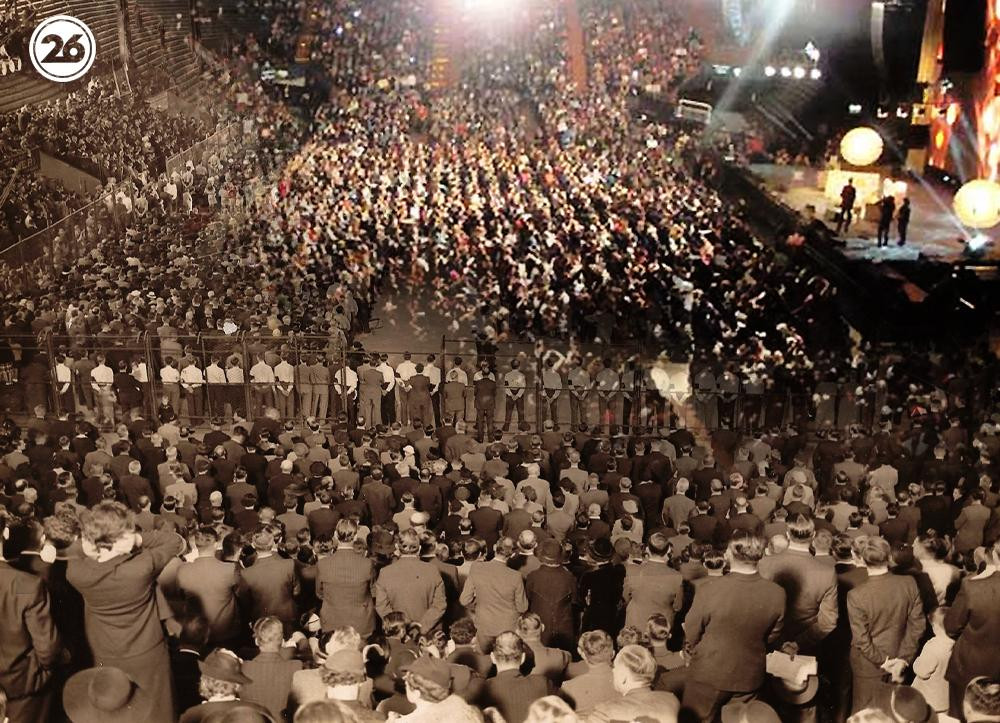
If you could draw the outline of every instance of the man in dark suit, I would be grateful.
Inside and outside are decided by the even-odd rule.
[[[431,419],[431,381],[424,371],[424,366],[418,363],[415,367],[415,374],[409,378],[408,383],[410,388],[407,397],[409,420],[416,420],[427,421]]]
[[[473,524],[474,534],[486,541],[488,548],[492,549],[499,538],[503,522],[503,514],[491,506],[492,498],[485,490],[481,495],[479,506],[467,515]]]
[[[396,502],[393,490],[383,479],[383,474],[381,468],[375,468],[361,487],[361,498],[367,503],[371,516],[372,525],[384,525],[390,521],[395,510]]]
[[[352,545],[358,531],[358,525],[350,519],[341,519],[336,526],[337,549],[335,553],[320,560],[317,565],[316,592],[322,603],[320,613],[322,629],[328,631],[351,625],[363,639],[367,639],[374,630],[375,616],[372,588],[375,574],[371,560],[355,551]]]
[[[729,700],[750,700],[764,681],[766,657],[769,648],[780,638],[785,610],[785,592],[778,584],[762,579],[756,569],[764,555],[766,543],[762,538],[741,533],[734,536],[727,547],[725,558],[730,566],[730,574],[709,580],[699,587],[684,624],[686,644],[691,654],[682,705],[701,721],[710,722]]]
[[[293,560],[280,557],[274,553],[275,543],[273,533],[266,529],[261,529],[253,534],[252,543],[257,555],[253,565],[243,570],[240,577],[240,597],[247,606],[251,619],[255,620],[267,616],[273,616],[279,619],[289,628],[297,618],[294,600],[300,592],[300,584]]]
[[[682,576],[668,564],[672,545],[663,533],[656,532],[650,535],[647,545],[649,557],[638,566],[628,566],[626,573],[623,595],[626,606],[625,624],[644,630],[651,615],[659,613],[672,622],[676,613],[681,610],[684,601]]]
[[[553,692],[552,683],[546,678],[539,675],[523,675],[519,669],[526,657],[525,645],[516,632],[506,631],[497,636],[491,654],[491,658],[497,670],[496,675],[486,681],[480,701],[482,707],[495,706],[508,723],[522,723],[527,718],[528,710],[534,701]]]
[[[49,595],[43,582],[37,576],[12,568],[0,553],[0,689],[7,695],[7,715],[12,722],[48,720],[53,688],[51,679],[62,648],[57,631],[49,612]],[[0,517],[0,544],[7,549],[10,530],[6,526],[4,519]]]
[[[572,652],[575,644],[573,606],[576,601],[577,586],[575,576],[562,566],[563,551],[561,545],[552,538],[540,543],[534,555],[542,566],[529,573],[525,579],[525,589],[530,612],[538,614],[544,626],[541,638],[543,645],[560,648]]]
[[[994,573],[985,577],[975,576],[964,581],[945,619],[945,628],[949,635],[957,638],[946,673],[949,684],[950,702],[950,715],[961,718],[963,697],[968,683],[977,676],[1000,677],[1000,656],[997,652],[997,646],[1000,641],[1000,612],[997,608],[997,602],[1000,598],[1000,573]],[[995,560],[1000,553],[1000,540],[993,545],[992,553]]]
[[[890,574],[891,549],[887,541],[879,537],[868,537],[860,545],[860,556],[869,573],[867,580],[847,593],[847,609],[852,635],[850,660],[853,677],[853,712],[876,705],[884,693],[886,681],[901,682],[904,671],[913,661],[916,656],[920,639],[926,626],[919,590],[913,576]]]
[[[838,615],[836,574],[832,567],[813,556],[810,549],[815,533],[815,525],[812,519],[803,515],[796,515],[789,519],[786,534],[790,546],[782,552],[765,557],[758,566],[758,573],[765,579],[775,582],[786,591],[786,607],[782,640],[796,643],[799,653],[815,655],[820,643],[836,626]]]

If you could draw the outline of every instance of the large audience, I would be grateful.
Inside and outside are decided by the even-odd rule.
[[[430,91],[428,9],[404,3],[269,4],[271,43],[248,43],[207,71],[238,134],[166,173],[158,163],[209,129],[110,97],[97,85],[91,135],[65,128],[67,105],[32,110],[47,122],[38,139],[71,156],[109,163],[128,158],[137,172],[102,189],[105,199],[56,232],[39,264],[3,270],[0,392],[6,411],[0,431],[0,718],[20,721],[532,721],[1000,721],[1000,504],[997,360],[988,349],[881,351],[853,338],[838,314],[834,284],[754,235],[739,211],[714,191],[715,166],[690,129],[658,124],[638,112],[639,97],[664,99],[699,62],[702,44],[666,2],[589,0],[580,3],[589,83],[580,88],[570,73],[565,7],[541,9],[471,36],[456,87]],[[476,352],[460,358],[404,354],[400,362],[364,349],[377,301],[410,298],[416,316],[433,312],[483,329]],[[270,51],[293,52],[305,17],[333,87],[329,101],[306,119],[252,76]],[[540,370],[497,363],[496,343],[551,337],[602,346],[637,339],[652,353],[641,359],[549,358]],[[673,394],[656,374],[657,354],[690,363],[692,389]],[[6,152],[20,148],[15,116],[0,133]],[[103,125],[108,113],[125,113],[146,126]],[[525,420],[525,394],[536,394],[537,428]]]

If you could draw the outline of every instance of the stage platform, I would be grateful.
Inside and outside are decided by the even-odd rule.
[[[841,252],[849,259],[869,261],[874,263],[893,262],[899,263],[925,261],[953,264],[974,262],[1000,262],[1000,226],[981,233],[989,240],[975,257],[969,255],[965,239],[971,232],[961,226],[951,210],[952,196],[946,191],[909,177],[907,192],[912,210],[906,246],[896,246],[898,238],[894,221],[891,232],[891,246],[880,248],[876,247],[877,217],[871,212],[867,218],[855,222],[841,238],[846,243]],[[815,169],[768,165],[752,165],[750,171],[764,181],[768,191],[784,204],[802,215],[807,214],[810,206],[815,210],[815,216],[833,229],[837,223],[832,218],[839,203],[823,194],[824,172]]]

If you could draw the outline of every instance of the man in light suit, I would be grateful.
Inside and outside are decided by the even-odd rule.
[[[399,558],[381,571],[375,584],[375,600],[376,610],[383,619],[391,612],[401,612],[410,620],[420,624],[425,634],[437,629],[448,605],[443,580],[436,566],[418,559],[421,547],[419,532],[413,528],[400,532],[398,543]]]
[[[62,648],[57,631],[49,612],[49,595],[43,582],[38,577],[11,567],[0,553],[0,689],[7,694],[7,714],[11,722],[48,720],[54,686],[50,682]],[[5,546],[11,532],[0,517],[0,546]]]
[[[1000,656],[997,652],[997,647],[1000,642],[1000,612],[996,604],[1000,597],[1000,573],[988,571],[964,581],[945,619],[945,629],[950,636],[957,638],[945,675],[949,683],[950,715],[960,718],[962,713],[962,702],[966,687],[973,678],[984,675],[994,679],[1000,677]],[[993,545],[991,553],[995,561],[1000,560],[1000,540]]]
[[[374,572],[371,560],[355,551],[353,545],[358,532],[358,523],[349,519],[342,519],[337,523],[336,532],[337,548],[334,554],[320,559],[317,565],[316,590],[317,597],[322,600],[320,615],[322,630],[329,631],[351,625],[364,640],[374,631],[375,615],[372,591]]]
[[[626,611],[625,624],[644,630],[650,616],[658,613],[663,615],[672,622],[676,613],[680,610],[684,602],[683,589],[683,576],[668,565],[672,545],[663,533],[655,532],[650,537],[647,546],[649,558],[639,565],[627,567],[623,592],[623,596],[627,606]]]
[[[670,692],[650,689],[657,670],[656,661],[648,650],[639,645],[626,645],[618,652],[612,670],[612,679],[619,696],[596,705],[587,719],[588,723],[603,723],[613,721],[650,721],[654,723],[677,723],[679,708],[677,698]]]
[[[684,625],[687,646],[691,655],[683,697],[683,707],[705,723],[713,721],[721,707],[731,700],[743,701],[752,699],[764,680],[767,651],[781,636],[785,606],[785,592],[778,584],[762,579],[756,569],[764,555],[766,544],[764,539],[739,531],[729,543],[724,557],[730,566],[730,574],[710,580],[699,586]]]
[[[877,706],[885,691],[887,681],[901,682],[905,670],[913,661],[918,651],[919,642],[926,626],[920,595],[915,579],[907,575],[895,575],[890,572],[891,546],[882,538],[873,536],[865,539],[860,545],[860,557],[868,572],[867,580],[847,593],[847,609],[852,635],[850,658],[853,680],[853,700],[852,711],[856,712],[870,706]]]
[[[475,561],[470,568],[468,577],[460,597],[460,604],[467,608],[475,607],[473,615],[477,630],[477,638],[480,650],[486,652],[492,649],[494,639],[502,632],[515,629],[518,616],[529,608],[521,574],[507,566],[507,560],[514,554],[515,542],[506,536],[498,541],[493,561]]]

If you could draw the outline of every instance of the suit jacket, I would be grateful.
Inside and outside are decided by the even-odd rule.
[[[459,603],[468,608],[475,604],[474,616],[478,633],[488,636],[495,636],[502,632],[514,629],[518,616],[528,609],[528,601],[525,593],[523,580],[520,573],[507,567],[503,561],[495,559],[487,562],[479,561],[472,563]]]
[[[817,559],[808,553],[790,549],[776,555],[767,556],[760,561],[758,571],[761,577],[779,584],[786,592],[786,607],[782,640],[797,642],[802,654],[814,654],[816,646],[836,627],[838,616],[836,572],[833,567]]]
[[[542,642],[546,645],[551,645],[570,650],[575,643],[574,616],[573,606],[576,602],[577,584],[574,575],[563,567],[543,566],[527,575],[525,579],[525,591],[528,601],[528,609],[539,616],[545,626],[542,636]]]
[[[613,721],[631,721],[635,720],[650,721],[657,723],[676,723],[680,706],[679,702],[674,694],[664,691],[655,691],[647,688],[633,690],[596,705],[587,719],[587,723],[603,723]]]
[[[603,663],[589,666],[586,672],[563,683],[560,692],[561,697],[570,702],[577,714],[581,716],[586,715],[598,704],[619,698],[620,695],[615,688],[613,682],[611,664]]]
[[[261,652],[254,659],[246,661],[242,664],[242,672],[253,682],[241,685],[240,700],[258,704],[269,710],[278,722],[284,719],[284,712],[288,705],[293,674],[302,669],[302,661],[285,659],[280,653]]]
[[[1000,657],[997,653],[997,647],[1000,642],[1000,615],[997,608],[997,602],[1000,598],[1000,573],[993,572],[989,577],[964,581],[945,619],[945,628],[949,635],[957,638],[946,673],[947,679],[963,686],[976,676],[983,675],[994,677],[1000,676]]]
[[[625,624],[634,626],[645,631],[647,622],[650,616],[657,613],[664,614],[671,623],[676,613],[680,610],[684,602],[683,589],[683,577],[666,563],[655,561],[646,561],[637,566],[627,566],[624,584],[623,596],[626,606]]]
[[[354,627],[364,640],[373,632],[375,620],[372,587],[375,575],[371,560],[347,547],[341,547],[333,554],[320,560],[317,564],[316,593],[322,604],[320,612],[322,630],[329,631],[348,625]]]
[[[571,659],[570,654],[564,650],[545,646],[539,639],[523,641],[528,648],[526,663],[530,663],[530,668],[526,671],[534,675],[540,675],[549,679],[556,685],[560,684],[564,678],[567,667]],[[526,667],[522,667],[523,672]]]
[[[361,487],[361,498],[368,503],[373,525],[383,525],[391,520],[396,504],[392,488],[383,481],[370,481]]]
[[[43,582],[36,576],[13,568],[8,563],[0,561],[0,686],[10,698],[19,698],[39,692],[48,682],[61,649],[59,637],[49,611],[49,595]]]
[[[402,557],[381,570],[375,585],[375,603],[378,614],[383,618],[390,613],[396,611],[404,613],[409,620],[419,623],[425,633],[436,629],[447,607],[447,602],[443,580],[437,568],[433,565],[413,557]]]
[[[125,496],[128,505],[136,512],[140,509],[139,498],[145,495],[155,504],[157,497],[150,483],[146,478],[137,475],[127,474],[120,479],[119,488]]]
[[[500,712],[507,723],[523,723],[527,716],[528,710],[534,701],[552,693],[552,684],[547,678],[537,675],[524,676],[518,670],[506,670],[486,680],[479,703],[482,707],[495,706]]]
[[[850,655],[851,667],[855,676],[880,678],[885,674],[881,667],[887,658],[901,658],[911,664],[918,651],[918,645],[926,625],[918,587],[914,579],[905,575],[884,574],[870,577],[847,593],[847,609],[852,635]]]
[[[195,560],[181,564],[177,572],[177,585],[185,594],[189,613],[197,613],[207,621],[209,628],[209,641],[213,643],[221,643],[229,641],[241,632],[241,622],[237,602],[237,591],[239,583],[239,571],[236,563],[219,561],[215,556],[202,556]]]
[[[308,512],[307,519],[312,538],[314,539],[319,536],[332,536],[341,517],[338,511],[325,507],[321,507]]]
[[[85,557],[70,560],[67,567],[67,580],[80,592],[84,601],[86,634],[98,665],[106,658],[120,659],[146,653],[162,643],[164,639],[154,587],[158,576],[165,566],[185,548],[185,541],[173,531],[165,529],[144,536],[141,549],[102,562]]]
[[[614,638],[619,630],[621,624],[619,613],[622,599],[625,575],[625,567],[619,564],[606,564],[581,574],[579,585],[579,599],[585,607],[582,618],[582,631],[603,630]]]
[[[723,691],[748,692],[757,690],[764,681],[766,654],[769,646],[778,640],[781,634],[785,608],[785,592],[780,586],[755,574],[730,573],[724,576],[711,579],[699,586],[684,624],[687,645],[693,650],[687,673],[692,679]]]
[[[496,543],[499,538],[503,522],[503,517],[502,513],[491,507],[479,507],[470,512],[468,516],[473,525],[474,532],[477,536],[482,537],[490,548]]]
[[[984,531],[990,517],[991,512],[989,508],[981,504],[964,506],[955,523],[956,534],[954,544],[956,551],[963,552],[969,552],[983,544]]]
[[[258,558],[251,567],[242,570],[241,575],[240,595],[248,606],[252,621],[271,614],[284,622],[293,622],[296,618],[296,611],[294,599],[299,593],[300,587],[294,561],[273,554],[268,557]]]

